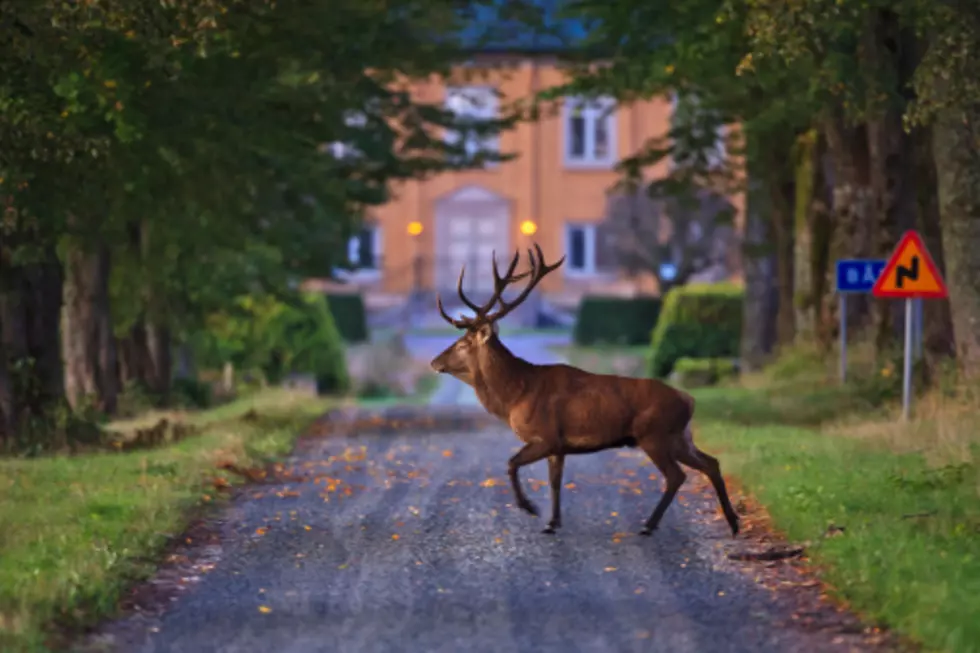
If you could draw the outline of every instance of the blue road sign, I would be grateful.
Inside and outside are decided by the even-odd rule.
[[[846,259],[836,261],[836,290],[840,293],[867,293],[871,292],[879,276],[882,272],[886,264],[886,260],[862,259]]]

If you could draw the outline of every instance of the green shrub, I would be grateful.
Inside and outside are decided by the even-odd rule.
[[[203,409],[211,406],[213,402],[213,394],[211,384],[199,380],[195,378],[186,377],[188,378],[175,378],[172,383],[172,392],[178,405],[199,409]]]
[[[360,343],[368,340],[368,332],[366,314],[362,296],[358,294],[329,294],[327,298],[336,327],[344,341],[350,343]]]
[[[671,373],[671,381],[687,388],[693,388],[713,385],[723,380],[733,377],[737,374],[736,362],[729,358],[693,358],[685,357],[677,360]]]
[[[340,394],[349,390],[350,386],[343,341],[339,333],[327,300],[322,294],[305,294],[300,303],[292,305],[284,305],[274,321],[274,333],[278,336],[276,341],[281,344],[278,348],[278,367],[289,372],[309,373],[314,375],[318,394]]]
[[[601,344],[638,345],[648,343],[660,312],[661,302],[660,298],[648,297],[629,298],[587,295],[581,300],[573,333],[574,344],[585,346]]]
[[[652,336],[650,356],[648,360],[647,371],[650,376],[661,378],[668,376],[678,360],[685,357],[702,358],[737,357],[740,343],[744,290],[739,286],[725,284],[692,284],[675,288],[668,293]]]

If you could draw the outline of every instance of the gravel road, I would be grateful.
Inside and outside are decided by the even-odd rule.
[[[505,427],[483,421],[466,405],[424,409],[418,417],[435,419],[441,426],[419,426],[394,413],[352,429],[302,440],[279,482],[244,489],[218,522],[209,523],[207,545],[192,544],[170,575],[170,589],[164,609],[139,612],[102,628],[85,650],[115,650],[130,653],[359,653],[667,651],[677,653],[836,651],[866,650],[838,629],[804,628],[793,616],[794,607],[727,562],[724,551],[733,544],[711,494],[689,480],[652,538],[635,535],[660,495],[662,479],[640,452],[624,450],[568,458],[563,496],[564,528],[555,536],[541,534],[549,506],[544,462],[524,469],[523,480],[545,517],[538,520],[516,510],[505,478],[506,462],[519,443]]]

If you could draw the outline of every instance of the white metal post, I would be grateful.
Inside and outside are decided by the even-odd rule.
[[[839,372],[841,385],[846,382],[847,364],[847,300],[846,302],[847,293],[839,292],[839,315],[840,323],[839,327],[840,343],[840,365]]]
[[[907,298],[905,304],[905,327],[904,350],[903,381],[903,420],[908,422],[910,414],[911,392],[912,381],[913,327],[913,299]]]

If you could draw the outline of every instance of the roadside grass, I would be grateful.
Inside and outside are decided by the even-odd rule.
[[[336,402],[294,390],[267,390],[213,409],[185,415],[185,421],[202,429],[200,433],[171,446],[143,451],[0,460],[0,586],[0,649],[6,653],[45,651],[52,635],[85,627],[114,612],[125,587],[153,572],[158,556],[170,538],[180,533],[195,513],[221,500],[213,484],[236,483],[239,479],[216,469],[217,464],[226,462],[242,467],[260,464],[289,451],[295,436]],[[109,429],[123,431],[157,421],[163,412],[109,425]],[[256,420],[241,419],[252,410],[261,417]]]
[[[980,402],[963,387],[954,397],[938,392],[916,399],[913,421],[901,423],[893,402],[882,402],[881,384],[864,381],[840,388],[822,361],[801,361],[797,353],[760,375],[747,378],[741,386],[708,388],[693,392],[698,401],[696,437],[700,445],[719,454],[725,473],[737,477],[742,487],[766,506],[775,526],[795,541],[808,543],[808,553],[833,593],[872,622],[884,624],[920,642],[926,650],[972,653],[980,650],[980,474],[980,433],[975,425]]]

